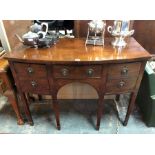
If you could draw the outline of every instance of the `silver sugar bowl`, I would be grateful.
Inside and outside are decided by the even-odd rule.
[[[128,44],[125,42],[125,38],[130,36],[134,34],[134,30],[129,30],[130,22],[131,21],[116,20],[115,19],[114,24],[113,26],[108,26],[108,28],[107,29],[110,34],[115,37],[114,41],[112,41],[112,45],[114,46],[123,47],[124,47]]]
[[[100,20],[93,20],[89,22],[88,25],[88,29],[87,36],[86,40],[85,45],[89,44],[96,45],[104,45],[104,36],[106,23],[104,21]]]

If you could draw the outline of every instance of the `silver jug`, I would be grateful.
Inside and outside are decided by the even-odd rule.
[[[130,22],[131,21],[126,21],[116,20],[115,19],[114,24],[113,26],[108,26],[108,28],[107,29],[110,34],[116,38],[114,39],[116,40],[112,41],[112,45],[114,46],[123,47],[124,47],[128,44],[125,42],[125,38],[130,36],[134,34],[134,30],[129,30]]]

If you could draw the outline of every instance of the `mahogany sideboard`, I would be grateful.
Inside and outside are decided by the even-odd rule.
[[[104,107],[104,96],[108,94],[119,94],[131,92],[129,104],[126,116],[123,125],[127,125],[128,120],[131,112],[132,112],[137,94],[141,81],[143,74],[146,62],[151,56],[134,38],[127,38],[127,46],[124,48],[116,48],[111,45],[112,38],[105,38],[105,46],[97,46],[89,45],[85,46],[85,39],[79,38],[81,39],[60,39],[57,44],[50,48],[43,48],[39,49],[31,48],[21,45],[16,51],[11,52],[5,55],[5,57],[9,62],[12,73],[22,102],[24,106],[25,113],[27,117],[28,121],[32,126],[33,122],[29,108],[28,100],[26,97],[26,93],[33,93],[41,95],[45,94],[48,95],[52,95],[53,105],[54,110],[57,124],[57,128],[60,129],[59,113],[59,109],[57,97],[58,92],[61,87],[69,83],[76,82],[86,83],[89,84],[95,88],[98,94],[98,99],[97,118],[96,129],[99,130],[103,107]]]

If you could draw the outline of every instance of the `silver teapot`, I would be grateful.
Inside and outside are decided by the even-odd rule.
[[[34,33],[38,33],[37,34],[42,36],[42,38],[46,38],[45,37],[48,31],[48,23],[44,22],[42,23],[40,24],[42,25],[40,25],[36,23],[30,26],[30,31]]]
[[[37,44],[39,39],[39,35],[36,33],[30,31],[26,33],[21,37],[17,34],[14,35],[19,39],[20,43],[21,42],[25,45],[33,47],[37,47]]]
[[[49,37],[47,37],[48,28],[48,24],[47,23],[43,23],[40,25],[36,23],[34,24],[30,27],[30,31],[26,33],[21,37],[17,34],[14,35],[19,39],[20,43],[21,42],[25,45],[33,47],[37,47],[35,48],[40,47],[49,46],[53,44],[54,43],[54,39]]]
[[[130,36],[134,34],[134,30],[129,30],[130,22],[131,21],[126,21],[116,20],[115,19],[114,24],[113,26],[108,26],[108,28],[107,29],[110,34],[116,38],[114,39],[116,40],[112,41],[112,45],[114,46],[123,47],[124,47],[128,44],[125,42],[125,38]]]

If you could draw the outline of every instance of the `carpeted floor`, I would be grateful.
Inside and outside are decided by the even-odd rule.
[[[124,118],[126,113],[128,96],[121,96],[120,102],[116,103],[114,100],[110,99],[105,100],[104,109],[104,115],[103,113],[100,129],[99,131],[95,131],[96,117],[97,100],[59,100],[60,108],[60,113],[61,129],[59,132],[56,128],[55,119],[51,104],[47,103],[47,104],[43,103],[37,104],[32,103],[30,106],[31,111],[34,122],[34,126],[29,126],[26,122],[23,126],[18,126],[16,122],[16,117],[14,112],[11,106],[7,101],[7,99],[3,96],[0,97],[0,133],[6,133],[29,134],[85,134],[119,134],[123,133],[128,134],[148,134],[155,133],[155,128],[152,127],[150,128],[147,127],[142,120],[140,113],[136,108],[130,118],[127,126],[125,128],[121,122]],[[24,118],[24,112],[23,115]]]

